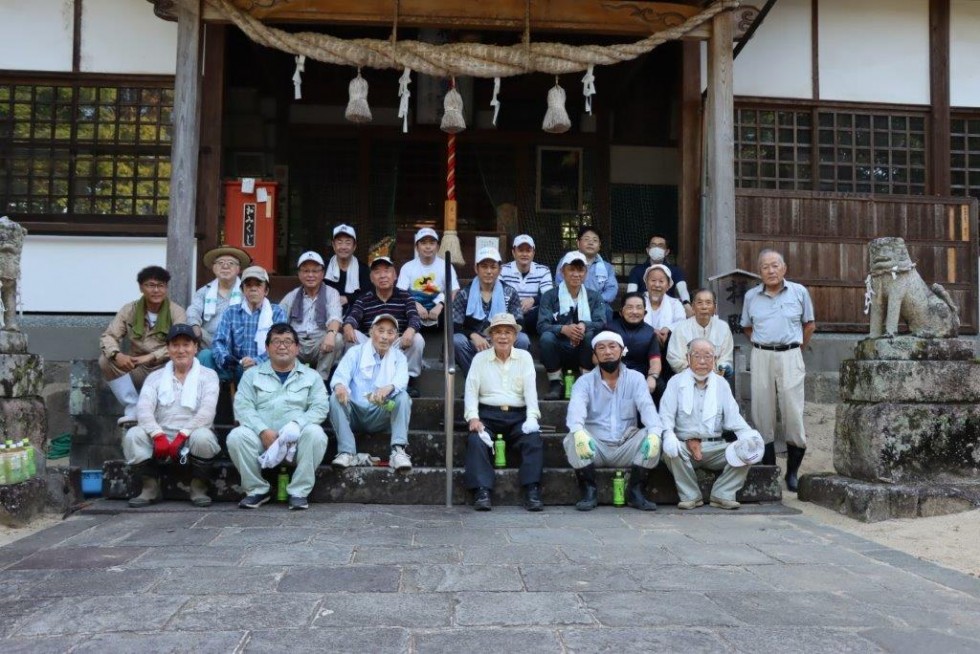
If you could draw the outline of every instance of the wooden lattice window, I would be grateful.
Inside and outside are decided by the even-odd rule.
[[[818,115],[818,155],[819,159],[818,190],[840,192],[924,195],[926,188],[926,124],[924,115],[821,110]]]
[[[735,113],[735,163],[736,185],[742,188],[808,190],[812,188],[812,111],[751,108],[738,108]]]
[[[167,215],[168,206],[173,98],[173,79],[117,80],[102,76],[45,80],[0,79],[0,209],[21,220],[97,222],[104,217],[119,219]]]
[[[961,117],[951,119],[951,190],[953,196],[970,196],[980,198],[980,118],[974,117],[967,118]]]

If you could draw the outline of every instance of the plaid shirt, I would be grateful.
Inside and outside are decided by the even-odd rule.
[[[453,314],[454,330],[468,337],[475,332],[482,333],[489,325],[491,319],[489,302],[483,302],[485,317],[482,321],[466,313],[470,288],[468,286],[458,291],[453,302]],[[520,297],[517,290],[499,281],[502,285],[506,311],[514,316],[518,324],[523,327],[523,313],[521,309]]]
[[[258,322],[262,311],[256,310],[250,314],[240,305],[228,307],[222,316],[212,341],[212,352],[216,365],[220,368],[228,368],[226,361],[230,355],[239,360],[249,356],[257,362],[262,362],[268,359],[268,354],[264,349],[260,350],[254,339],[258,328]],[[288,318],[280,306],[272,303],[273,323],[288,323]]]

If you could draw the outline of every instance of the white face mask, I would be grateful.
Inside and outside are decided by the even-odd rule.
[[[693,373],[693,370],[692,373],[697,382],[701,382],[706,381],[708,378],[712,373],[701,374]]]
[[[667,251],[663,248],[657,247],[652,247],[647,250],[649,256],[651,260],[659,262],[664,260]]]

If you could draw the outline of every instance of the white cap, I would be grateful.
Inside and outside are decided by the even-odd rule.
[[[513,243],[512,247],[515,248],[519,247],[521,245],[529,245],[532,249],[536,248],[535,243],[533,239],[530,235],[522,234],[515,237]]]
[[[584,254],[576,250],[572,250],[565,254],[561,261],[560,266],[562,268],[570,263],[577,261],[580,262],[587,267],[587,260]]]
[[[617,343],[621,348],[625,348],[624,342],[620,334],[609,330],[599,332],[592,340],[591,344],[593,351],[600,342],[611,341]]]
[[[667,278],[668,282],[668,291],[673,285],[672,275],[668,266],[659,262],[658,264],[654,264],[648,267],[644,273],[644,280],[646,280],[648,275],[655,270],[659,270],[664,273]]]
[[[741,467],[752,464],[758,463],[762,459],[764,451],[764,443],[762,438],[757,431],[753,431],[751,435],[740,438],[726,447],[725,454],[727,463],[734,467]]]
[[[439,237],[436,231],[429,227],[424,227],[417,231],[414,238],[414,242],[417,243],[424,238],[429,237],[435,239],[438,243]]]
[[[371,260],[368,268],[373,269],[377,263],[386,263],[394,268],[393,260],[387,256],[378,256]]]
[[[307,251],[300,255],[297,264],[297,269],[304,263],[312,261],[318,264],[322,267],[325,266],[323,258],[317,253],[313,251]]]
[[[499,263],[502,261],[501,255],[497,249],[492,247],[484,247],[477,252],[475,260],[476,260],[476,264],[488,259],[493,260]]]
[[[396,332],[398,328],[398,320],[393,314],[389,313],[383,313],[378,315],[372,320],[371,325],[372,327],[380,322],[387,321],[391,322],[395,326]]]
[[[335,238],[341,235],[347,235],[356,240],[356,233],[353,227],[349,225],[345,224],[340,224],[333,229],[333,237]]]

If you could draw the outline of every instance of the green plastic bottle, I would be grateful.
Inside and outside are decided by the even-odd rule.
[[[24,481],[23,472],[23,468],[21,464],[21,460],[20,453],[15,446],[11,439],[7,439],[5,443],[7,451],[7,475],[9,484],[16,484]]]
[[[563,380],[564,384],[564,400],[570,400],[572,393],[572,388],[574,384],[575,380],[574,372],[571,370],[566,370]]]
[[[285,466],[280,468],[277,480],[277,501],[284,502],[288,499],[288,493],[289,475]]]
[[[625,479],[622,471],[616,471],[613,481],[613,506],[625,506]]]
[[[503,438],[502,434],[497,434],[496,437],[494,450],[495,456],[495,467],[500,468],[506,467],[506,444]]]
[[[27,439],[23,439],[21,443],[25,450],[27,466],[26,469],[28,478],[32,478],[36,476],[37,472],[34,448]]]
[[[8,472],[7,454],[6,447],[3,443],[0,443],[0,485],[6,486],[10,484]]]

